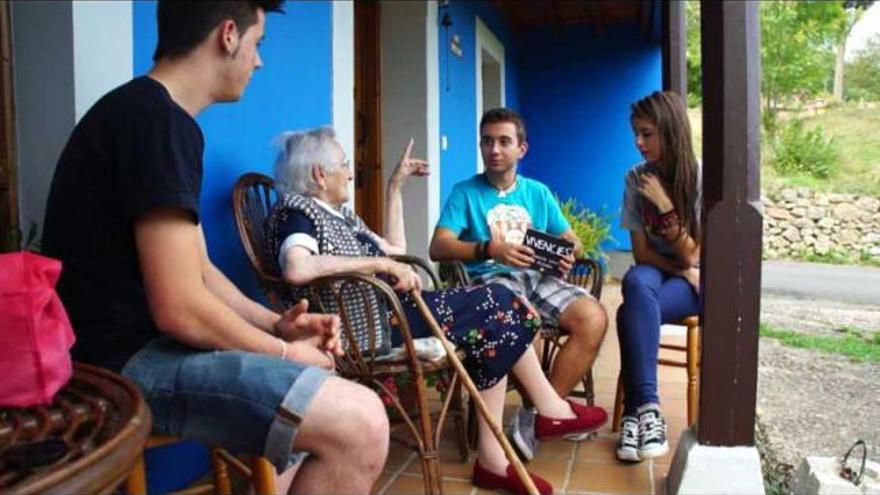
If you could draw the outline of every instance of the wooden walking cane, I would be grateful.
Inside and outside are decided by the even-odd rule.
[[[444,333],[437,323],[423,299],[419,290],[412,290],[411,294],[425,320],[434,334],[440,341],[446,351],[449,360],[480,412],[504,451],[507,458],[514,467],[519,477],[531,495],[540,495],[532,479],[529,475],[504,434],[501,428],[490,414],[486,405],[456,353],[454,348],[446,338]]]

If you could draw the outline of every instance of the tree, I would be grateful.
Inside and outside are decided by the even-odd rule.
[[[863,49],[858,51],[852,61],[848,63],[846,68],[848,81],[846,92],[847,98],[859,98],[874,101],[880,100],[880,35],[874,35]]]
[[[829,76],[833,58],[832,45],[839,28],[839,23],[844,10],[842,2],[829,2],[818,0],[802,1],[764,1],[760,5],[762,73],[762,94],[764,101],[764,121],[766,130],[773,132],[775,125],[775,115],[782,102],[794,96],[810,96],[822,91]]]
[[[853,27],[861,18],[874,0],[843,0],[844,12],[838,21],[836,37],[836,57],[835,64],[833,94],[834,98],[840,101],[844,99],[844,83],[846,42]]]
[[[689,106],[694,106],[702,100],[701,48],[701,44],[700,25],[701,21],[699,0],[688,0],[686,3],[686,47],[687,69],[687,80],[688,102]]]

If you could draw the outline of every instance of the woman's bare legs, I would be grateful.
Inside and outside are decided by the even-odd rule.
[[[533,347],[529,346],[527,350],[514,365],[511,370],[523,389],[542,416],[563,419],[570,419],[576,416],[567,402],[561,398],[543,373]]]
[[[506,468],[509,463],[501,446],[482,415],[478,413],[478,433],[477,460],[483,468],[501,476],[506,476]],[[502,424],[504,403],[507,385],[507,376],[491,387],[480,391],[479,394],[485,403],[490,414],[500,426]]]

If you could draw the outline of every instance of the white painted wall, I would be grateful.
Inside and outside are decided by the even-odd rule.
[[[333,2],[332,7],[332,106],[333,127],[336,131],[338,139],[348,157],[354,157],[355,148],[354,135],[354,114],[355,110],[354,85],[354,2]],[[353,209],[355,204],[355,188],[354,181],[350,181],[348,206]]]
[[[11,1],[13,71],[16,126],[20,221],[25,230],[34,221],[42,228],[45,205],[56,163],[76,122],[101,95],[132,77],[132,17],[130,1],[102,2],[82,1]]]
[[[426,159],[433,165],[432,174],[427,178],[410,178],[403,191],[404,220],[406,227],[408,252],[427,259],[430,238],[439,213],[439,185],[440,171],[437,167],[440,153],[439,140],[439,91],[437,21],[437,2],[408,2],[386,1],[381,3],[381,89],[383,178],[386,183],[393,171],[404,147],[411,137],[415,140],[413,156]]]
[[[131,79],[133,74],[133,65],[132,6],[131,1],[77,0],[72,3],[75,92],[76,121],[78,121],[97,100],[109,91]]]
[[[506,106],[505,81],[505,50],[503,45],[481,19],[477,16],[475,20],[475,34],[476,44],[475,51],[476,99],[475,113],[477,130],[483,113],[488,109],[484,103],[484,99],[498,106]],[[484,81],[483,67],[485,62],[490,62],[495,73],[490,81]],[[484,167],[479,147],[477,147],[476,163],[477,167],[476,173],[483,173]],[[483,60],[487,56],[490,60]],[[493,94],[485,94],[489,91]]]

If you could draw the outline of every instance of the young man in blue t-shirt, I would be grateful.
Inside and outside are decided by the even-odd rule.
[[[585,290],[564,281],[564,276],[573,266],[574,256],[565,257],[562,264],[563,278],[543,274],[531,268],[534,254],[532,249],[522,244],[523,236],[529,227],[567,239],[575,244],[575,254],[581,253],[581,245],[565,218],[554,196],[544,184],[517,174],[517,164],[527,151],[526,130],[521,116],[511,109],[498,108],[485,112],[480,123],[480,146],[485,172],[456,184],[442,211],[430,247],[431,258],[436,261],[460,260],[465,262],[469,273],[475,283],[501,283],[526,298],[536,306],[545,322],[556,323],[570,335],[555,360],[550,379],[556,391],[563,397],[569,394],[593,363],[607,328],[607,315],[602,305]],[[523,456],[529,459],[534,455],[533,411],[520,410],[512,424],[511,436]]]

